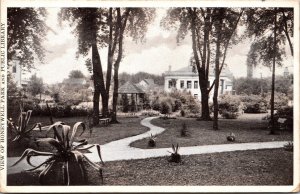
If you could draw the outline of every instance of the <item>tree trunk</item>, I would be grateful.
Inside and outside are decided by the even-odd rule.
[[[197,40],[196,35],[197,37],[196,30],[195,24],[196,26],[195,19],[195,9],[189,8],[189,12],[192,22],[191,21],[192,41],[192,47],[195,61],[199,78],[199,82],[201,94],[201,99],[202,111],[201,120],[211,120],[210,116],[209,115],[208,96],[207,87],[207,79],[205,79],[205,59],[203,55],[202,62],[203,63],[201,68],[200,61],[197,51],[197,43],[196,45]],[[206,43],[204,46],[205,54],[204,53],[202,54],[206,56]],[[206,38],[208,37],[206,34]],[[208,32],[205,33],[208,34]],[[207,41],[207,39],[204,40]]]
[[[274,49],[273,54],[273,61],[272,74],[272,78],[271,95],[271,101],[270,99],[271,107],[271,125],[270,134],[275,134],[275,126],[274,109],[274,102],[275,84],[275,74],[276,56],[276,42],[277,34],[276,36],[277,20],[277,11],[275,7],[274,13],[275,11],[274,24],[274,43],[273,45]]]
[[[102,103],[102,117],[107,117],[109,116],[108,111],[109,113],[108,109],[109,95],[107,95],[106,93],[101,95]]]
[[[211,120],[209,109],[209,93],[207,89],[207,86],[208,82],[204,75],[201,75],[199,72],[199,82],[201,94],[201,116],[200,120],[204,120],[207,121]]]
[[[209,109],[209,95],[207,91],[203,92],[205,91],[201,91],[201,120],[203,120],[207,121],[211,120]]]
[[[98,87],[95,87],[94,91],[93,100],[93,125],[98,125],[99,123],[99,104],[100,92]]]
[[[105,93],[105,88],[104,84],[102,68],[101,64],[100,57],[96,43],[96,39],[95,41],[92,45],[92,56],[93,74],[94,87],[93,106],[93,125],[98,125],[99,123],[99,95]]]
[[[123,52],[123,36],[127,21],[128,15],[129,17],[130,8],[127,9],[124,15],[124,22],[122,25],[122,20],[120,8],[117,8],[117,21],[118,37],[115,37],[119,39],[117,40],[119,41],[115,40],[115,43],[119,42],[118,43],[118,53],[117,58],[113,66],[114,66],[114,83],[113,102],[113,109],[112,122],[114,123],[118,123],[117,118],[117,109],[118,91],[119,83],[118,72],[120,63],[122,58]]]
[[[118,78],[119,80],[118,75],[118,68],[115,67],[114,72],[114,84],[113,99],[113,110],[112,121],[110,122],[115,123],[120,123],[117,120],[117,109],[118,93],[118,89],[119,85],[118,80],[119,82]]]
[[[218,23],[216,27],[217,35],[216,46],[216,50],[215,69],[215,82],[213,99],[214,113],[213,124],[213,128],[214,130],[218,130],[218,116],[219,112],[218,101],[218,97],[219,81],[220,73],[219,75],[220,67],[220,58],[221,54],[220,52],[221,34],[222,16],[223,12],[220,12],[223,10],[219,10],[219,18],[220,16]]]

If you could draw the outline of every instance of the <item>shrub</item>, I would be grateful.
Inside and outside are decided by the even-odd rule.
[[[155,98],[152,102],[151,106],[153,110],[160,111],[160,101],[158,96],[156,97]]]
[[[281,108],[277,110],[277,115],[282,118],[294,117],[293,116],[293,107],[285,106],[286,107],[281,107]]]
[[[152,110],[143,110],[141,113],[142,116],[151,116],[149,117],[154,116],[159,116],[160,114],[160,112]]]
[[[199,103],[196,101],[194,97],[190,95],[187,101],[187,104],[186,109],[189,110],[190,113],[196,114],[200,113],[201,108]]]
[[[182,124],[182,127],[180,133],[181,137],[187,137],[189,135],[188,128],[185,122]]]
[[[170,113],[172,110],[172,105],[167,101],[165,100],[161,102],[160,105],[160,112],[163,114],[170,114]]]
[[[153,110],[159,111],[164,114],[163,112],[170,108],[170,112],[175,112],[179,110],[181,110],[189,112],[195,114],[199,113],[200,109],[200,105],[194,98],[190,93],[175,90],[170,93],[161,93],[156,96],[152,97],[151,106]],[[163,107],[165,110],[162,110]]]
[[[280,93],[276,92],[274,96],[274,109],[276,110],[282,107],[288,106],[289,97],[285,94],[284,93]],[[267,100],[268,104],[267,108],[270,109],[271,109],[270,101],[271,97],[271,96],[269,93],[266,97],[266,102]]]
[[[222,111],[221,116],[226,119],[237,119],[240,114],[241,113],[235,112],[231,112],[224,110],[226,111]]]
[[[174,112],[176,111],[175,108],[175,99],[169,96],[165,96],[167,97],[164,97],[160,99],[160,105],[162,109],[163,103],[165,104],[166,102],[169,106],[170,104],[170,112]],[[164,114],[163,112],[162,114]]]
[[[174,112],[181,109],[182,105],[182,102],[179,100],[177,99],[173,102],[175,103],[174,108]]]
[[[180,113],[181,116],[184,117],[185,117],[186,113],[185,110],[181,110]]]
[[[251,95],[249,96],[240,96],[240,100],[243,102],[244,108],[244,112],[247,113],[266,113],[267,111],[267,101],[263,98],[261,96],[255,95]]]
[[[86,183],[86,172],[84,166],[84,160],[100,173],[101,178],[103,183],[102,171],[102,167],[99,165],[89,160],[81,151],[89,149],[95,146],[97,150],[100,160],[103,163],[100,151],[100,145],[97,144],[88,146],[89,147],[82,147],[89,144],[85,139],[78,141],[75,145],[75,136],[79,126],[82,126],[83,131],[81,134],[86,130],[85,126],[82,122],[78,122],[74,124],[72,131],[71,132],[71,127],[61,122],[57,122],[49,127],[48,131],[53,130],[54,134],[54,138],[41,138],[35,141],[37,144],[42,143],[47,143],[57,150],[53,152],[42,152],[31,149],[26,149],[22,155],[12,166],[19,164],[22,160],[26,158],[27,163],[32,166],[30,158],[34,156],[48,156],[50,157],[39,165],[27,171],[32,171],[38,169],[43,166],[46,168],[41,172],[39,176],[39,180],[41,184],[47,184],[44,180],[50,180],[58,177],[45,177],[51,172],[55,172],[59,174],[59,171],[62,170],[62,176],[60,182],[56,183],[57,184],[69,185],[78,183],[73,178],[80,178]],[[61,129],[61,133],[59,133],[59,129]],[[79,184],[83,183],[81,180]]]
[[[239,116],[242,111],[243,108],[241,100],[240,101],[239,97],[230,95],[221,95],[219,99],[219,112],[222,116],[223,118],[230,119],[235,119]]]
[[[276,115],[274,115],[278,118],[284,118],[286,119],[284,123],[283,122],[283,127],[289,130],[293,130],[293,107],[285,106],[286,107],[282,107],[278,109]]]

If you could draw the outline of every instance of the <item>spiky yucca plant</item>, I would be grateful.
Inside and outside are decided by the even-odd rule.
[[[53,171],[54,166],[60,166],[62,170],[62,185],[69,185],[72,183],[70,175],[70,166],[77,166],[80,170],[80,175],[86,183],[86,172],[84,166],[84,160],[86,162],[100,173],[100,177],[103,184],[102,166],[99,165],[89,160],[81,151],[90,149],[95,146],[97,150],[101,163],[104,164],[101,155],[100,146],[99,144],[95,144],[83,147],[89,143],[85,139],[75,142],[75,135],[79,127],[82,126],[82,133],[79,135],[82,135],[86,128],[84,122],[78,122],[74,124],[72,131],[70,126],[66,125],[62,122],[57,122],[51,125],[47,131],[47,133],[52,130],[54,133],[54,138],[45,137],[36,140],[37,143],[46,143],[55,148],[55,152],[42,152],[31,149],[25,150],[21,157],[15,162],[12,166],[19,164],[25,157],[28,164],[34,167],[26,171],[32,171],[38,169],[43,166],[45,167],[42,171],[39,176],[39,180],[41,184],[45,184],[45,176],[51,171]],[[31,163],[30,158],[34,156],[48,156],[50,157],[36,167]],[[58,132],[61,130],[61,133]]]
[[[293,146],[294,148],[293,143],[291,140],[290,142],[289,142],[284,145],[284,149],[287,151],[291,151],[292,153],[293,149]]]
[[[235,140],[235,134],[234,133],[230,133],[229,137],[228,135],[227,137],[227,141],[229,141],[234,142]]]
[[[169,161],[172,162],[178,163],[181,162],[181,155],[178,153],[179,149],[179,145],[177,144],[175,148],[174,144],[172,144],[172,151],[174,152],[168,152],[172,154],[171,155]]]
[[[32,110],[28,110],[27,112],[23,112],[22,108],[20,108],[20,114],[18,119],[18,123],[17,125],[13,122],[11,118],[7,120],[8,128],[11,132],[15,134],[15,136],[12,141],[15,142],[15,141],[19,141],[24,138],[28,138],[30,137],[29,133],[34,129],[38,127],[41,132],[41,123],[37,123],[35,124],[30,128],[28,128],[30,117],[31,119]]]
[[[156,136],[153,136],[151,133],[148,141],[148,147],[155,147],[156,145]]]

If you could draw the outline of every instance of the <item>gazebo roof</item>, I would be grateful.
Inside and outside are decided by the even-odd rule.
[[[145,93],[142,89],[137,86],[136,85],[129,82],[126,82],[125,84],[120,87],[119,86],[118,93],[121,94],[138,94]]]

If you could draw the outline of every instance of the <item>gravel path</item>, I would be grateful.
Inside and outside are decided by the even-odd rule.
[[[108,143],[101,146],[101,151],[102,157],[105,162],[112,161],[122,160],[141,159],[154,157],[158,157],[170,155],[171,148],[145,149],[135,148],[128,146],[133,142],[150,136],[150,134],[155,135],[162,133],[166,129],[153,125],[149,122],[153,119],[158,117],[149,117],[141,120],[141,125],[148,127],[150,130],[142,134],[126,138]],[[272,142],[265,142],[243,143],[230,144],[212,145],[197,146],[187,147],[181,147],[178,152],[182,155],[187,155],[200,154],[222,152],[238,151],[247,150],[269,149],[274,148],[280,148],[284,146],[288,141],[276,141]],[[22,161],[21,163],[14,167],[10,167],[19,157],[11,157],[7,159],[8,170],[7,168],[7,174],[17,173],[23,170],[30,168],[26,161]],[[91,148],[89,153],[85,154],[88,158],[94,162],[99,162],[99,158],[97,153],[96,148]],[[32,164],[39,164],[48,157],[32,157]]]

